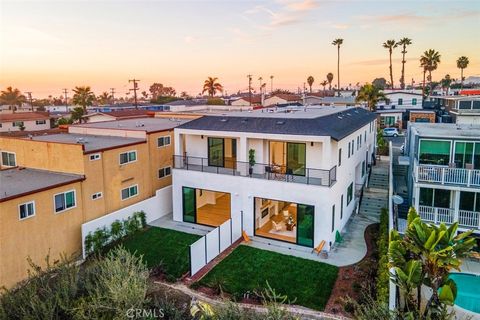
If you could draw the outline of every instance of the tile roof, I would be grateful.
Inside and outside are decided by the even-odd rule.
[[[376,119],[376,115],[362,108],[329,107],[319,108],[304,108],[300,107],[295,109],[295,111],[281,113],[269,112],[262,113],[257,111],[249,113],[243,111],[244,117],[239,112],[221,115],[205,116],[182,125],[177,128],[181,129],[208,130],[214,131],[279,134],[322,136],[329,136],[338,141],[344,138],[372,121]]]
[[[12,169],[0,170],[0,202],[6,201],[10,199],[20,197],[29,194],[71,183],[83,180],[85,179],[83,175],[71,174],[35,169],[26,168],[10,168]]]
[[[25,121],[34,120],[47,120],[50,118],[48,112],[16,112],[18,113],[4,114],[0,114],[0,122]]]

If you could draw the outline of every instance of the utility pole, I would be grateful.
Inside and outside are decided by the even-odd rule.
[[[28,96],[31,108],[32,113],[34,110],[32,99],[32,92],[25,92]]]
[[[113,106],[115,103],[115,96],[114,98],[115,92],[115,88],[110,88],[111,92],[112,102]]]
[[[132,79],[127,81],[132,82],[133,82],[133,89],[129,89],[130,91],[134,91],[134,99],[135,109],[138,109],[137,97],[138,83],[141,80],[136,79]]]
[[[251,107],[252,104],[252,94],[251,87],[252,79],[252,75],[248,74],[247,76],[248,80],[248,84],[249,96],[249,103]]]
[[[68,89],[64,88],[63,90],[65,98],[65,106],[68,107],[68,101],[67,96]],[[67,112],[68,110],[68,109],[67,107]]]

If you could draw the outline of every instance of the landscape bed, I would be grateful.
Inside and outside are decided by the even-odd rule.
[[[220,284],[223,291],[237,298],[242,298],[244,293],[260,292],[267,287],[267,282],[279,294],[286,295],[292,303],[318,310],[323,310],[329,298],[338,274],[338,268],[328,264],[249,247],[241,245],[216,266],[206,275],[196,283],[196,286],[214,287]]]
[[[201,237],[200,236],[163,228],[154,227],[150,227],[145,230],[135,233],[119,243],[127,250],[139,256],[142,255],[144,261],[149,269],[153,269],[159,267],[164,274],[167,280],[172,281],[179,278],[190,270],[189,251],[189,246]]]

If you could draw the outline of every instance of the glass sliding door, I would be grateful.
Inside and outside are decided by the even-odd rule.
[[[287,142],[287,162],[286,160],[287,168],[287,174],[292,174],[296,175],[305,176],[306,170],[306,143],[295,143]]]
[[[450,161],[450,155],[451,141],[443,140],[421,140],[419,150],[419,163],[422,164],[445,165],[448,165]]]
[[[209,137],[208,140],[208,166],[224,167],[224,139],[222,138],[217,138]]]
[[[182,191],[183,213],[183,221],[186,222],[196,223],[196,192],[195,188],[183,187]]]
[[[473,160],[474,169],[480,169],[480,143],[479,142],[475,143],[475,144]]]
[[[314,235],[314,207],[309,205],[297,204],[297,222],[298,226],[297,233],[297,244],[310,247],[313,247]]]
[[[457,168],[466,168],[466,164],[473,164],[474,143],[472,142],[456,142],[455,145],[454,161]]]

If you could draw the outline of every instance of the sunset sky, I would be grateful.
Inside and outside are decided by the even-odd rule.
[[[314,88],[318,89],[327,72],[334,72],[336,84],[336,48],[330,44],[337,37],[345,39],[341,51],[341,85],[370,82],[376,77],[388,77],[388,50],[381,47],[384,41],[404,37],[413,38],[413,45],[407,49],[406,79],[420,81],[422,77],[418,59],[423,51],[430,48],[438,50],[442,57],[440,66],[433,74],[434,80],[440,80],[447,72],[454,78],[460,77],[455,60],[461,55],[469,56],[470,64],[464,76],[480,75],[480,1],[301,1],[75,1],[0,1],[0,87],[14,86],[23,91],[32,91],[35,97],[60,96],[63,88],[72,88],[78,85],[90,85],[96,94],[114,87],[121,97],[129,90],[128,78],[140,79],[140,89],[146,91],[152,82],[159,82],[173,87],[179,92],[199,93],[206,76],[217,76],[229,94],[247,88],[247,74],[252,74],[254,87],[258,88],[258,77],[268,78],[274,74],[274,87],[295,90],[304,83],[310,74],[315,78]],[[394,81],[399,84],[401,48],[394,51]]]

